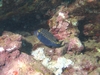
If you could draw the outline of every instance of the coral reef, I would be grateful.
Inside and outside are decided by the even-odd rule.
[[[88,55],[82,55],[84,54],[78,55],[74,56],[76,55],[70,56],[66,54],[65,57],[68,58],[72,59],[74,61],[74,65],[69,67],[70,68],[66,68],[66,69],[63,73],[63,75],[92,75],[90,73],[94,71],[95,71],[96,75],[99,75],[99,71],[96,69],[99,69],[98,65],[97,67],[98,64],[96,60],[98,60],[94,57],[90,58],[92,57]]]
[[[86,51],[99,52],[98,48],[99,50],[100,48],[100,42],[98,42],[95,40],[88,39],[88,41],[85,41],[83,42],[85,46]]]
[[[50,73],[50,75],[53,73],[51,72],[44,67],[37,61],[35,60],[30,56],[24,53],[22,53],[19,57],[12,61],[8,63],[10,65],[6,65],[2,70],[0,73],[2,75],[49,75]]]
[[[93,24],[88,24],[84,25],[84,30],[83,31],[84,35],[91,38],[92,39],[97,40],[95,41],[100,42],[100,32],[99,27],[100,29],[100,24],[95,24],[91,23]]]
[[[69,65],[73,65],[73,62],[69,59],[64,58],[66,57],[58,57],[57,60],[51,60],[51,58],[46,56],[44,50],[44,48],[40,47],[42,48],[37,48],[34,52],[33,50],[31,55],[33,55],[36,60],[41,60],[41,63],[50,70],[56,75],[61,75],[61,73],[62,73],[64,68],[69,67]]]
[[[0,75],[23,75],[21,74],[26,75],[49,75],[50,73],[50,75],[53,73],[47,69],[43,66],[41,65],[43,64],[39,64],[41,63],[33,59],[33,57],[29,55],[22,52],[21,52],[20,48],[21,50],[22,44],[22,36],[18,34],[13,34],[15,33],[5,31],[1,37],[0,38]]]
[[[12,60],[13,60],[19,56],[20,54],[19,48],[21,47],[21,35],[18,34],[14,34],[10,32],[4,32],[2,36],[0,38],[0,69],[5,65]]]
[[[100,20],[100,1],[98,0],[47,0],[18,0],[0,0],[0,34],[2,34],[2,36],[0,36],[0,75],[99,75],[100,73]],[[49,31],[50,32],[45,31],[39,36],[40,39],[42,35],[49,39],[49,41],[52,40],[49,35],[50,35],[49,32],[54,35],[55,39],[63,44],[61,47],[49,47],[45,45],[51,43],[49,42],[45,42],[45,44],[38,40],[37,37],[32,33],[35,31],[41,28],[49,30]],[[43,41],[47,41],[46,40],[42,38]],[[10,31],[12,32],[7,32]]]
[[[66,6],[60,6],[56,13],[55,14],[49,21],[50,32],[59,40],[65,41],[63,42],[66,44],[68,44],[68,50],[67,48],[68,52],[70,50],[78,52],[82,51],[84,48],[82,44],[78,38],[79,31],[77,27],[77,19],[73,19],[69,18],[68,11]]]
[[[60,40],[64,39],[68,36],[70,36],[70,32],[67,32],[66,29],[68,28],[69,24],[67,20],[68,16],[68,11],[64,9],[64,6],[62,6],[59,10],[56,15],[59,15],[57,16],[53,16],[49,21],[50,32],[53,33],[53,34],[56,38]],[[62,11],[63,10],[65,11]]]
[[[97,3],[95,2],[97,1],[87,1],[83,0],[85,1],[76,0],[75,3],[67,8],[67,7],[63,5],[59,6],[56,10],[58,12],[55,12],[51,19],[48,20],[48,24],[50,28],[50,32],[59,40],[64,41],[65,45],[65,46],[58,48],[53,49],[49,48],[44,47],[46,46],[41,46],[44,48],[45,52],[46,55],[43,59],[44,61],[44,58],[46,58],[44,62],[42,63],[45,64],[47,67],[48,65],[48,63],[53,60],[54,61],[58,61],[56,60],[60,58],[58,57],[61,57],[65,55],[66,57],[66,58],[71,59],[72,62],[74,62],[74,65],[72,65],[68,66],[65,70],[64,68],[64,72],[60,71],[60,69],[57,73],[54,71],[52,71],[56,74],[58,74],[58,72],[61,74],[60,72],[62,72],[62,75],[91,75],[91,73],[98,75],[99,75],[99,70],[98,70],[99,68],[97,60],[100,61],[99,56],[100,55],[92,56],[88,56],[90,55],[89,53],[83,54],[85,55],[81,54],[77,55],[77,53],[75,56],[72,54],[70,55],[73,55],[74,56],[70,56],[69,54],[69,57],[67,56],[68,54],[68,53],[73,52],[73,53],[77,52],[81,52],[84,48],[85,46],[85,50],[83,51],[84,53],[86,49],[87,50],[95,48],[96,52],[98,51],[99,52],[100,47],[94,47],[98,45],[95,45],[91,47],[91,46],[90,42],[88,40],[88,43],[84,42],[83,43],[83,44],[82,43],[78,37],[80,33],[80,32],[78,29],[78,25],[81,25],[77,23],[79,22],[78,21],[86,19],[84,18],[89,18],[85,14],[85,11],[82,13],[77,12],[78,11],[80,11],[77,9],[82,9],[82,10],[86,9],[84,7],[88,6],[88,2],[89,4],[93,2]],[[81,32],[82,33],[86,36],[97,36],[95,35],[99,36],[99,34],[94,34],[99,31],[96,26],[99,26],[97,25],[93,25],[92,22],[88,24],[86,22],[83,27],[83,32]],[[89,13],[90,13],[90,11],[86,11]],[[49,58],[47,60],[46,56]],[[53,63],[52,61],[52,64],[54,67]],[[83,14],[84,14],[83,16],[82,14]],[[90,45],[88,45],[89,43]],[[40,58],[42,58],[41,56]],[[72,7],[74,8],[71,8]],[[88,25],[85,25],[86,24]],[[84,44],[84,47],[83,45]],[[33,55],[34,57],[34,54]],[[82,62],[83,61],[85,62]],[[57,62],[56,63],[57,65]]]
[[[80,41],[77,37],[73,37],[75,38],[71,38],[69,41],[68,47],[68,51],[72,50],[75,51],[79,52],[80,51],[84,49],[84,47]]]
[[[56,48],[57,50],[55,51],[50,48],[44,47],[46,46],[42,46],[36,49],[37,50],[32,51],[32,54],[35,59],[39,61],[46,67],[50,70],[56,75],[62,74],[63,75],[75,75],[73,74],[80,75],[91,75],[91,73],[99,75],[100,68],[98,67],[100,66],[97,60],[99,60],[99,54],[96,56],[92,56],[92,54],[90,55],[91,54],[86,55],[88,54],[81,54],[77,55],[75,54],[71,54],[71,55],[67,53],[68,54],[64,54],[63,55],[64,51],[63,52],[61,47],[61,52],[60,50],[59,52],[60,48]],[[51,52],[47,52],[47,50],[49,51]]]
[[[19,16],[22,16],[30,13],[31,15],[32,12],[35,13],[37,12],[38,14],[41,10],[42,15],[44,12],[45,15],[46,11],[45,14],[44,11],[50,9],[51,7],[55,7],[59,5],[61,2],[61,0],[56,1],[56,0],[51,1],[41,0],[43,1],[39,0],[35,0],[37,1],[32,0],[26,1],[28,0],[14,0],[16,1],[10,0],[2,0],[4,1],[1,0],[0,3],[1,1],[3,5],[2,6],[1,4],[2,8],[0,8],[0,11],[4,11],[2,12],[0,12],[0,20],[6,19],[10,17],[13,17],[11,18],[16,19],[17,16],[17,19],[21,17]]]

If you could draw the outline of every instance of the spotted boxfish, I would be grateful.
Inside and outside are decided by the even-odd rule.
[[[42,28],[37,30],[34,32],[34,36],[35,34],[39,40],[45,45],[49,47],[61,47],[62,46],[62,42],[60,42],[55,38],[57,37],[54,37],[52,33],[51,33],[46,29],[45,29]]]

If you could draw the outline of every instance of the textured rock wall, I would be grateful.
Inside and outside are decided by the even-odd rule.
[[[20,16],[22,16],[29,13],[35,12],[39,12],[43,13],[47,11],[47,10],[55,7],[59,5],[59,3],[60,5],[62,0],[56,0],[58,1],[54,0],[28,0],[30,1],[24,0],[3,0],[1,4],[2,5],[0,9],[0,20],[6,19],[17,14]]]

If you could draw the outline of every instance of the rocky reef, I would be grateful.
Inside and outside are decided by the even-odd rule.
[[[24,0],[0,0],[0,75],[99,75],[100,73],[100,20],[100,1],[98,0],[28,0],[30,1]],[[54,47],[51,43],[56,44],[61,41],[61,46]],[[41,29],[41,27],[44,31],[48,31],[44,33],[38,30]],[[47,46],[46,43],[50,43],[52,47]],[[39,32],[35,34],[40,36],[39,37],[34,34],[37,30]],[[52,34],[53,38],[48,36]],[[54,42],[57,41],[56,43]]]
[[[26,54],[27,53],[22,53],[20,50],[20,49],[22,45],[21,46],[22,41],[20,40],[22,40],[22,36],[18,34],[16,34],[9,32],[5,31],[7,32],[4,32],[2,36],[0,38],[0,74],[3,75],[47,75],[51,73],[53,73],[49,71],[49,70],[42,66],[42,64],[37,61],[33,59],[33,57]]]
[[[4,33],[0,38],[0,68],[1,70],[2,66],[6,65],[8,63],[12,60],[18,57],[20,54],[19,48],[21,47],[21,35],[15,34],[8,32],[4,32]]]

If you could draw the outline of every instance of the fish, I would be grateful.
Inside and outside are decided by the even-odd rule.
[[[57,40],[56,37],[54,37],[52,33],[51,33],[46,29],[40,28],[42,29],[39,29],[35,31],[34,30],[34,35],[37,36],[38,39],[45,45],[49,47],[55,47],[53,48],[57,47],[61,47],[62,46],[62,42]]]

